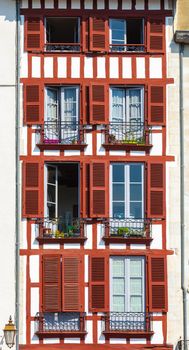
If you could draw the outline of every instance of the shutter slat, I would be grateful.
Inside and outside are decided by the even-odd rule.
[[[162,52],[164,49],[164,24],[163,19],[157,18],[150,18],[147,25],[148,35],[147,34],[148,41],[147,45],[149,53],[150,52]]]
[[[148,185],[149,190],[149,194],[148,198],[149,200],[148,211],[148,216],[151,218],[156,217],[160,218],[164,217],[165,213],[165,209],[164,182],[165,175],[164,172],[164,164],[162,163],[152,163],[150,164],[149,165],[149,187]]]
[[[107,99],[108,99],[107,91],[107,86],[103,84],[91,84],[90,87],[89,97],[90,103],[90,120],[91,124],[103,124],[107,123],[108,115],[108,103]]]
[[[42,215],[42,206],[40,206],[40,179],[42,175],[41,173],[41,169],[39,163],[29,162],[24,162],[23,165],[23,217],[28,217],[26,218],[35,217],[41,217]]]
[[[24,122],[29,125],[38,124],[42,121],[42,111],[39,109],[42,108],[43,102],[43,91],[40,85],[38,84],[32,84],[28,85],[24,85]]]
[[[82,311],[81,296],[81,289],[80,285],[81,281],[81,262],[79,258],[77,257],[72,257],[68,256],[70,257],[63,257],[62,279],[62,310],[67,312]]]
[[[42,259],[43,267],[43,312],[60,312],[61,310],[61,269],[60,256],[54,256],[56,255],[52,256],[43,256],[43,261]]]
[[[103,311],[107,311],[108,310],[107,299],[107,287],[108,283],[107,278],[108,273],[106,259],[105,257],[91,257],[90,264],[90,310],[93,312]]]
[[[108,35],[105,34],[108,33],[107,28],[107,22],[105,19],[101,18],[92,18],[92,16],[89,20],[90,38],[90,51],[94,51],[98,52],[99,51],[103,51],[101,52],[107,51],[108,39]]]
[[[91,182],[90,191],[90,211],[91,217],[106,217],[108,214],[108,203],[106,199],[108,187],[107,183],[108,181],[108,175],[107,166],[105,162],[92,162],[90,165],[90,178]]]
[[[41,42],[43,36],[42,33],[43,28],[42,23],[42,19],[39,17],[26,17],[25,22],[25,51],[40,51],[42,47]]]
[[[161,86],[157,85],[159,86],[149,86],[148,91],[148,124],[151,125],[164,125],[165,123],[165,116],[166,112],[165,107],[165,101],[166,95],[165,97],[166,91],[165,86]]]
[[[166,262],[165,257],[162,257],[159,256],[155,257],[150,257],[149,262],[149,307],[151,312],[154,312],[167,311],[167,299],[166,278]]]

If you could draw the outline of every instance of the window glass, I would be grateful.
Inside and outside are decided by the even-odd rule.
[[[131,164],[130,167],[130,181],[133,182],[141,182],[142,180],[142,170],[141,165],[138,164],[134,165]]]
[[[123,201],[124,199],[124,184],[113,184],[113,200],[118,200]]]
[[[49,88],[47,88],[47,120],[52,121],[57,120],[58,116],[58,93],[57,89]]]
[[[112,40],[112,44],[124,44],[125,42],[125,20],[113,19],[111,21],[111,30]]]
[[[113,88],[112,91],[112,121],[119,122],[123,122],[125,118],[125,89],[115,88]]]
[[[113,181],[116,182],[124,182],[124,164],[114,164],[113,167]]]

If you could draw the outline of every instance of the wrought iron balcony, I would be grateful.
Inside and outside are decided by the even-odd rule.
[[[152,328],[151,315],[150,313],[140,312],[109,312],[104,316],[105,328],[103,334],[107,337],[123,337],[135,334],[138,337],[150,337],[153,333]]]
[[[80,243],[84,242],[87,238],[84,235],[84,223],[85,223],[84,219],[79,218],[75,218],[70,221],[67,221],[60,217],[58,218],[52,218],[54,219],[46,218],[40,218],[36,220],[36,226],[38,231],[38,235],[37,240],[41,243],[62,243],[75,242]]]
[[[189,340],[183,341],[185,340],[179,340],[177,344],[177,348],[175,349],[180,350],[189,350]]]
[[[60,312],[56,313],[37,313],[36,318],[35,316],[35,321],[37,321],[36,334],[40,337],[38,338],[48,337],[59,336],[63,338],[66,337],[73,337],[75,336],[83,338],[87,333],[85,329],[85,313],[73,312]]]
[[[149,244],[152,240],[151,233],[152,219],[144,218],[124,218],[120,219],[116,218],[109,218],[104,220],[105,228],[105,236],[104,234],[103,240],[107,242],[108,243],[125,243],[123,242],[132,243],[145,243]]]
[[[124,52],[122,53],[129,52],[145,52],[146,50],[146,48],[144,44],[125,44],[119,45],[121,44],[111,44],[110,47],[111,52],[120,52],[118,53]]]
[[[76,123],[57,121],[46,121],[40,128],[40,139],[38,145],[39,148],[42,149],[78,149],[84,148],[86,145],[84,138],[84,126]]]
[[[152,146],[149,142],[150,127],[138,122],[122,123],[113,122],[108,125],[105,126],[105,140],[104,147],[108,149],[147,149],[152,147]]]
[[[74,52],[79,52],[81,48],[81,47],[80,43],[46,43],[45,46],[45,51],[57,51],[61,52],[59,51]]]

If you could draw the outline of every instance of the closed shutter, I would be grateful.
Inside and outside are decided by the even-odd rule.
[[[109,281],[107,280],[108,276],[108,266],[107,261],[105,257],[91,257],[90,262],[90,295],[89,299],[90,305],[90,311],[95,312],[104,311],[108,311],[108,287]]]
[[[148,52],[163,52],[164,50],[164,23],[162,18],[150,18],[147,24],[147,40],[148,40],[147,44],[147,48]]]
[[[148,88],[148,124],[151,125],[161,125],[165,124],[165,116],[166,112],[165,105],[166,95],[166,91],[165,86],[160,85],[154,86],[156,85],[150,85]]]
[[[43,34],[42,36],[43,28],[42,18],[38,17],[26,17],[25,22],[25,51],[40,51],[42,48],[42,42]]]
[[[149,192],[149,197],[148,210],[149,208],[148,216],[151,218],[155,217],[162,218],[165,214],[165,197],[164,193],[165,183],[164,164],[162,163],[153,163],[149,164],[149,186],[148,184]]]
[[[106,85],[104,84],[91,84],[90,87],[89,97],[90,107],[90,120],[91,124],[102,124],[107,123],[108,117],[108,89]]]
[[[47,256],[43,256],[42,262],[43,264],[43,270],[42,268],[43,274],[43,308],[42,306],[43,312],[57,312],[61,311],[61,273],[60,256],[53,256],[49,255]]]
[[[149,306],[150,312],[158,312],[167,311],[167,297],[166,276],[166,262],[165,257],[156,256],[154,257],[150,257],[149,260]]]
[[[89,20],[90,38],[90,51],[103,52],[108,50],[108,35],[107,20],[100,18],[91,17]]]
[[[81,271],[82,267],[80,258],[78,257],[65,257],[64,255],[62,262],[62,311],[72,312],[77,311],[82,311],[83,307],[81,303]]]
[[[42,112],[43,100],[43,90],[40,84],[26,84],[24,87],[24,123],[29,125],[41,123],[43,118],[42,119],[43,110]]]
[[[105,162],[101,162],[97,161],[99,162],[92,162],[90,165],[90,216],[93,217],[107,217],[108,215],[108,172],[107,165]]]
[[[23,165],[23,217],[33,218],[36,217],[41,217],[43,213],[42,210],[42,205],[40,202],[40,180],[42,177],[42,169],[40,164],[35,162],[24,162]]]

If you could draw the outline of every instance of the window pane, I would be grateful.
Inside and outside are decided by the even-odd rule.
[[[142,293],[142,281],[141,277],[140,279],[135,278],[131,278],[130,281],[130,293],[133,295],[141,295]]]
[[[126,311],[125,310],[125,297],[123,296],[113,296],[113,311],[122,312]]]
[[[72,88],[66,89],[65,87],[64,92],[64,112],[65,116],[69,117],[76,116],[76,90],[75,88],[71,89]]]
[[[48,185],[48,186],[47,201],[51,202],[55,202],[55,195],[56,191],[55,193],[56,187],[53,185]]]
[[[112,117],[113,121],[114,119],[119,121],[122,122],[125,115],[124,101],[125,97],[125,90],[123,89],[119,89],[113,88],[112,91]]]
[[[139,89],[130,89],[129,92],[129,101],[130,117],[131,119],[135,118],[136,119],[140,119],[141,117],[141,90]]]
[[[142,166],[138,164],[136,165],[132,165],[131,163],[130,168],[130,182],[141,182],[142,180]]]
[[[131,202],[130,205],[130,216],[134,218],[141,218],[143,217],[142,208],[142,203],[140,202]]]
[[[125,282],[124,278],[117,278],[113,279],[113,294],[116,295],[116,294],[121,295],[119,294],[124,295],[125,291],[125,285],[124,281]]]
[[[55,210],[55,204],[47,203],[48,214],[46,215],[50,218],[48,219],[52,219],[56,217]]]
[[[124,165],[122,164],[114,164],[113,167],[113,182],[124,182]]]
[[[124,258],[114,258],[112,261],[112,271],[113,277],[124,277],[125,271],[125,262]]]
[[[58,104],[57,97],[57,90],[48,88],[47,91],[47,119],[52,121],[57,119]]]
[[[48,178],[47,182],[50,183],[55,184],[56,178],[56,169],[51,167],[48,167]]]
[[[122,184],[113,184],[113,200],[124,200],[124,185]]]
[[[111,19],[111,28],[115,30],[116,29],[120,30],[124,30],[124,25],[125,27],[124,22],[126,21],[122,20]]]
[[[140,184],[131,184],[130,187],[130,200],[133,201],[141,201],[142,199],[142,188]]]
[[[113,202],[113,217],[116,218],[124,218],[125,216],[125,204],[120,202],[121,203],[117,202]]]
[[[140,259],[133,260],[135,259],[131,259],[130,262],[130,276],[133,277],[141,277],[142,273],[142,261],[141,259],[139,260]]]
[[[140,312],[144,311],[142,309],[142,297],[138,296],[131,296],[130,299],[130,311],[133,312]]]

